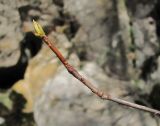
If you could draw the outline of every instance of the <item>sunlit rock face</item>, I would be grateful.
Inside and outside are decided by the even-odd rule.
[[[31,112],[32,111],[33,103],[34,100],[38,95],[44,85],[45,81],[47,81],[48,77],[49,79],[51,75],[53,76],[56,71],[58,66],[57,61],[58,60],[54,60],[50,50],[48,48],[44,47],[43,47],[39,54],[31,60],[30,60],[26,71],[23,79],[14,84],[13,89],[20,93],[24,95],[24,97],[28,100],[25,111]]]
[[[67,71],[60,68],[59,72],[55,76],[54,78],[50,78],[47,82],[42,91],[40,97],[36,101],[34,108],[34,116],[38,126],[45,126],[43,125],[52,126],[61,126],[65,124],[65,126],[76,126],[74,125],[82,126],[80,125],[89,126],[94,126],[100,125],[102,126],[111,125],[116,122],[117,126],[122,124],[126,126],[128,125],[135,126],[133,125],[141,126],[142,124],[156,125],[156,122],[150,117],[148,113],[139,112],[135,110],[129,109],[125,107],[119,106],[119,105],[108,101],[104,101],[92,94],[92,92],[81,83],[70,75]],[[105,76],[100,67],[93,63],[88,63],[80,70],[79,70],[81,74],[88,78],[96,86],[106,92],[110,92],[114,96],[120,96],[126,93],[124,86],[126,82],[119,81]],[[131,97],[126,98],[132,101]],[[140,118],[140,117],[144,118],[143,122]],[[118,84],[121,83],[121,85]]]
[[[34,102],[37,97],[39,97],[39,94],[44,85],[48,80],[51,76],[52,78],[56,72],[59,65],[59,63],[58,59],[52,51],[45,45],[43,45],[42,48],[38,54],[33,58],[29,61],[24,77],[25,78],[21,80],[14,84],[13,89],[20,93],[24,94],[24,95],[28,101],[27,105],[26,106],[26,111],[32,111],[33,105]],[[70,44],[67,40],[67,38],[63,35],[58,35],[58,33],[56,38],[59,42],[59,43],[55,43],[57,47],[61,46],[60,49],[63,53],[65,57],[66,56],[68,55],[68,51],[67,51],[70,46]],[[50,34],[49,37],[52,40],[54,36],[53,35],[54,34]],[[64,41],[65,41],[62,46],[61,43]]]
[[[146,113],[120,106],[108,101],[102,101],[93,94],[82,84],[68,73],[56,56],[50,51],[46,45],[42,43],[41,39],[34,36],[32,20],[38,21],[43,27],[49,37],[62,53],[77,70],[99,88],[113,96],[120,97],[126,100],[154,107],[158,109],[159,105],[159,78],[160,69],[159,46],[160,25],[159,8],[160,2],[157,0],[103,0],[0,0],[0,91],[3,90],[0,94],[0,125],[20,125],[33,126],[33,113],[37,126],[95,126],[113,126],[127,125],[134,126],[157,126],[156,122],[158,122],[155,118]]]

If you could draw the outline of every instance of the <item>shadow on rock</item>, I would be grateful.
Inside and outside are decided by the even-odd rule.
[[[1,81],[0,89],[6,89],[10,88],[13,84],[24,77],[24,75],[26,68],[28,64],[28,60],[36,55],[39,51],[41,49],[42,43],[41,39],[35,36],[32,32],[28,32],[28,34],[27,32],[24,38],[20,43],[20,49],[21,55],[17,63],[13,66],[5,67],[1,67],[0,70],[0,83]],[[8,59],[11,60],[15,60],[13,59]]]
[[[33,113],[23,113],[22,111],[25,106],[26,102],[26,101],[23,96],[19,94],[14,91],[13,90],[10,94],[10,96],[9,96],[12,102],[12,108],[10,111],[5,105],[1,104],[0,103],[1,108],[0,112],[0,116],[4,118],[5,120],[5,124],[4,122],[3,126],[10,126],[14,124],[16,126],[33,126],[34,124]]]

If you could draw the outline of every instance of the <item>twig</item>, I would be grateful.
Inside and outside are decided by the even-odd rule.
[[[126,106],[134,108],[148,112],[152,113],[152,114],[160,116],[160,111],[147,107],[133,103],[113,97],[109,94],[107,94],[98,89],[89,81],[78,73],[78,71],[72,66],[71,66],[63,56],[60,51],[56,48],[48,38],[45,34],[42,38],[43,40],[56,55],[66,68],[70,74],[71,74],[80,81],[86,86],[95,94],[101,98],[103,99],[112,101]]]
[[[67,62],[67,61],[63,56],[61,53],[55,46],[48,38],[45,34],[40,24],[39,24],[33,20],[34,27],[36,32],[35,35],[36,35],[42,38],[42,39],[56,55],[66,68],[70,74],[71,74],[77,79],[80,81],[91,90],[91,91],[102,99],[112,101],[129,107],[134,108],[148,112],[149,112],[155,115],[160,116],[160,111],[158,110],[157,110],[147,107],[133,103],[117,98],[113,97],[109,94],[107,94],[98,89],[88,80],[79,74],[77,70]]]

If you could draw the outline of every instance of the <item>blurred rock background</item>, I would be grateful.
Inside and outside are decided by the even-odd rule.
[[[133,109],[128,108],[108,101],[103,101],[94,95],[77,80],[69,74],[57,58],[43,42],[33,34],[32,19],[37,20],[44,28],[47,34],[51,40],[55,40],[56,45],[72,65],[99,88],[117,97],[160,110],[160,48],[159,44],[160,30],[160,1],[156,0],[88,0],[0,0],[0,92],[0,126],[10,126],[14,124],[16,126],[91,126],[129,126],[158,126],[160,123],[160,119],[154,115]]]

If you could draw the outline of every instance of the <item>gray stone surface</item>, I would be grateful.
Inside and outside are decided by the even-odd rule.
[[[20,57],[19,42],[22,38],[22,33],[20,31],[20,24],[21,24],[18,11],[15,6],[15,4],[12,4],[12,1],[1,1],[0,6],[1,6],[0,13],[0,30],[1,28],[0,37],[0,67],[4,67],[11,66],[15,65],[18,61]],[[10,60],[11,59],[13,60]]]
[[[43,91],[42,91],[41,95],[37,100],[34,109],[34,115],[38,126],[45,126],[43,125],[52,126],[63,126],[61,125],[70,126],[100,126],[104,126],[108,125],[113,126],[122,126],[120,125],[126,126],[130,125],[131,126],[143,126],[141,125],[150,126],[156,126],[156,120],[149,115],[148,113],[140,112],[139,111],[130,109],[108,101],[104,101],[98,98],[94,95],[84,86],[74,78],[68,74],[66,70],[62,70],[54,78],[49,80],[45,86]],[[93,78],[90,80],[94,83],[98,83],[97,87],[102,88],[105,83],[109,82],[106,76],[98,76],[97,73],[102,74],[101,69],[95,64],[91,63],[87,63],[83,68],[81,72],[83,74],[89,78]],[[117,93],[120,92],[123,94],[123,89],[121,89],[119,85],[114,83],[111,87],[108,83],[109,91]],[[131,97],[126,99],[131,100]],[[97,80],[101,80],[101,82]],[[118,90],[116,90],[116,86]],[[120,84],[124,85],[123,83]]]
[[[33,30],[32,21],[33,17],[48,30],[50,39],[56,38],[55,43],[72,65],[76,67],[81,73],[87,77],[98,87],[106,92],[108,92],[117,97],[132,95],[124,98],[134,103],[135,97],[148,105],[156,107],[151,101],[154,99],[152,88],[155,84],[159,85],[160,64],[159,55],[159,8],[159,1],[141,0],[143,1],[133,0],[60,0],[0,0],[0,69],[0,79],[5,80],[4,82],[15,82],[17,75],[22,78],[25,73],[25,69],[29,60],[35,56],[41,48],[41,44],[34,43],[34,41],[26,40],[25,36]],[[101,100],[94,95],[77,80],[67,73],[67,71],[61,66],[53,77],[44,81],[43,78],[50,70],[46,70],[40,74],[39,72],[33,74],[35,77],[28,73],[29,79],[20,82],[31,84],[30,80],[37,80],[38,85],[30,91],[28,87],[23,85],[23,88],[18,87],[20,91],[27,87],[28,92],[39,92],[38,88],[45,84],[42,92],[35,102],[34,111],[35,120],[38,126],[79,126],[104,126],[108,125],[112,126],[156,126],[156,118],[151,116],[147,113],[141,112],[124,107],[111,102]],[[43,65],[42,59],[29,68],[37,71],[36,67]],[[14,68],[14,69],[11,73],[7,68]],[[42,78],[37,79],[39,74]],[[15,69],[15,66],[21,69]],[[160,98],[156,96],[155,100]],[[41,55],[45,58],[48,56]]]
[[[2,125],[5,121],[5,119],[1,117],[0,118],[0,125]]]
[[[137,57],[136,59],[137,67],[142,67],[144,61],[148,58],[156,54],[158,49],[159,49],[158,39],[156,33],[156,28],[155,24],[156,25],[154,20],[152,19],[154,18],[149,17],[147,18],[142,19],[144,20],[138,20],[133,23],[133,31],[135,46],[135,52]]]
[[[64,0],[64,9],[70,13],[70,14],[74,15],[80,24],[81,26],[80,30],[76,35],[76,36],[73,41],[80,52],[81,50],[79,49],[82,49],[86,47],[87,51],[86,57],[93,60],[98,61],[101,63],[104,57],[107,50],[107,47],[106,47],[108,39],[107,36],[107,28],[106,19],[108,18],[109,12],[106,10],[109,10],[112,3],[111,1],[107,0],[102,0],[96,1],[98,0],[92,0],[92,2],[91,2],[88,0],[74,1],[76,0]]]

